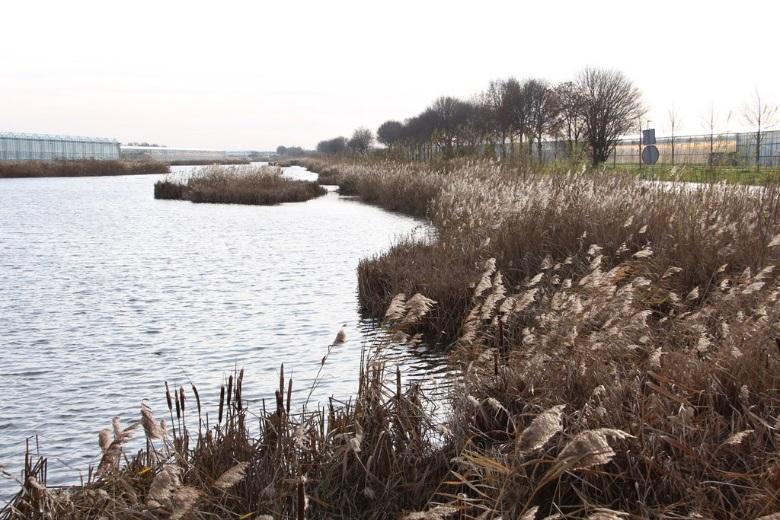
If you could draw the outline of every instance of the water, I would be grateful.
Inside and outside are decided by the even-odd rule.
[[[259,409],[261,399],[271,397],[278,384],[280,364],[294,380],[295,400],[304,400],[325,352],[343,323],[347,328],[347,342],[333,349],[313,398],[346,398],[354,393],[362,348],[377,332],[373,324],[359,319],[356,291],[356,266],[360,259],[385,249],[400,235],[425,232],[425,224],[333,193],[307,202],[272,206],[211,205],[153,199],[153,185],[160,175],[84,178],[2,179],[0,185],[0,462],[18,478],[26,439],[37,434],[42,454],[49,457],[49,484],[73,483],[100,459],[96,434],[116,416],[135,421],[142,400],[147,399],[159,417],[166,416],[163,381],[178,385],[195,382],[205,407],[215,410],[220,385],[235,368],[245,368],[244,390],[251,409]],[[435,388],[448,378],[442,353],[399,346],[389,350],[390,363],[401,365],[407,380],[418,379]],[[15,482],[0,478],[0,500],[18,488]],[[289,168],[285,174],[307,180],[315,175],[300,168]]]

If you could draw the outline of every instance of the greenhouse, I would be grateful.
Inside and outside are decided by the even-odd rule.
[[[123,159],[144,160],[153,160],[166,162],[207,161],[222,161],[228,158],[225,150],[215,150],[180,148],[173,148],[153,146],[121,146],[121,155]]]
[[[42,161],[61,160],[118,160],[120,156],[119,142],[113,139],[41,134],[5,133],[0,132],[0,161],[21,161],[38,160]]]

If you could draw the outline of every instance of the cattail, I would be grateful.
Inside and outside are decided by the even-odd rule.
[[[173,405],[171,395],[167,381],[165,383],[166,393],[166,397],[167,405],[169,409],[169,412],[173,413]]]
[[[199,394],[194,384],[191,384],[192,390],[196,400],[196,403],[199,416],[200,416],[201,412],[201,403],[199,398]]]
[[[228,379],[228,384],[226,396],[226,404],[228,411],[229,414],[230,412],[231,399],[232,397],[233,377],[231,373]],[[283,376],[283,365],[282,367],[282,378]]]
[[[185,411],[185,395],[183,387],[184,386],[180,387],[179,396],[180,403],[182,415]]]
[[[220,397],[218,411],[218,424],[222,423],[224,403],[225,399],[225,386],[221,384]]]

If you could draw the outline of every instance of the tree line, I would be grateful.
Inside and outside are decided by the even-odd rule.
[[[390,153],[413,159],[440,157],[447,159],[459,156],[480,155],[542,161],[542,142],[547,137],[565,142],[567,148],[562,152],[571,158],[578,158],[586,152],[595,164],[606,161],[618,140],[640,124],[640,119],[646,111],[638,88],[620,71],[603,69],[585,68],[573,80],[555,84],[542,79],[532,78],[521,81],[515,78],[491,81],[486,90],[467,100],[449,96],[441,96],[419,114],[402,121],[389,120],[380,125],[376,133],[376,140],[386,146]],[[359,127],[350,139],[339,137],[318,142],[317,152],[330,155],[368,153],[374,140],[373,132]]]

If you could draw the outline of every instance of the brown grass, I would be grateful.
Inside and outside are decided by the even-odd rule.
[[[84,486],[63,490],[45,487],[46,460],[26,466],[23,489],[0,514],[0,519],[34,518],[83,519],[113,518],[247,518],[325,518],[398,518],[402,512],[423,507],[447,471],[447,453],[433,443],[437,436],[423,409],[422,397],[415,385],[404,389],[398,374],[386,375],[384,365],[377,359],[366,362],[361,371],[358,396],[345,404],[332,401],[325,407],[294,411],[290,407],[293,380],[286,380],[282,369],[274,407],[249,413],[243,400],[243,371],[231,376],[221,390],[220,404],[210,411],[201,405],[197,388],[167,390],[170,424],[165,429],[148,408],[142,408],[142,429],[147,441],[147,449],[135,455],[124,452],[124,436],[117,436],[104,454],[98,472],[91,473]],[[260,425],[258,434],[250,435],[247,422]]]
[[[780,191],[776,187],[750,188],[719,185],[647,184],[630,176],[596,171],[555,175],[518,174],[493,163],[470,163],[450,170],[425,172],[421,178],[446,178],[425,211],[437,229],[436,241],[401,242],[387,253],[361,263],[358,273],[362,305],[377,317],[395,294],[421,292],[440,303],[416,329],[440,337],[464,370],[463,384],[454,397],[452,430],[461,459],[436,504],[456,509],[469,518],[485,514],[516,518],[539,506],[539,513],[584,517],[609,509],[643,518],[757,518],[780,510],[780,437],[776,432],[780,410],[780,330],[780,289],[774,268],[780,257]],[[535,419],[562,406],[561,429],[529,454],[526,428],[533,428]],[[387,165],[390,171],[378,173],[376,164],[365,167],[365,181],[373,180],[372,194],[385,182],[394,191],[407,167]],[[356,165],[345,165],[341,171],[361,175]]]
[[[335,167],[368,200],[391,204],[381,188],[402,197],[405,185],[428,182],[430,196],[424,211],[436,228],[436,236],[423,242],[403,241],[388,253],[361,263],[359,278],[362,304],[397,330],[396,338],[414,343],[422,332],[434,335],[451,348],[451,362],[462,368],[449,400],[451,414],[444,425],[433,425],[415,385],[405,389],[383,373],[381,357],[365,363],[354,402],[296,413],[290,411],[290,388],[282,377],[274,410],[262,412],[259,438],[247,434],[239,382],[229,381],[217,424],[189,435],[182,390],[168,401],[173,437],[120,467],[111,445],[104,439],[106,466],[117,468],[71,493],[69,502],[46,488],[41,469],[29,468],[21,496],[13,504],[31,518],[44,507],[131,518],[161,511],[148,498],[154,481],[162,473],[154,496],[167,513],[182,510],[192,518],[268,514],[275,518],[396,518],[419,519],[554,518],[774,519],[780,508],[780,284],[775,267],[780,260],[780,190],[774,187],[648,185],[628,176],[591,172],[560,175],[518,175],[491,163],[462,164],[449,170],[421,171],[407,165],[353,164]],[[420,214],[420,197],[394,203]],[[237,482],[226,491],[214,485],[227,472]]]
[[[195,171],[185,182],[165,180],[155,184],[155,199],[180,199],[200,203],[229,203],[259,205],[271,205],[286,202],[301,202],[323,195],[327,192],[315,182],[293,180],[283,177],[280,169],[271,167],[233,167],[207,166]]]
[[[149,174],[169,173],[169,164],[153,161],[114,161],[82,160],[80,161],[34,161],[12,162],[0,162],[0,178],[49,177],[111,176],[120,175]]]

